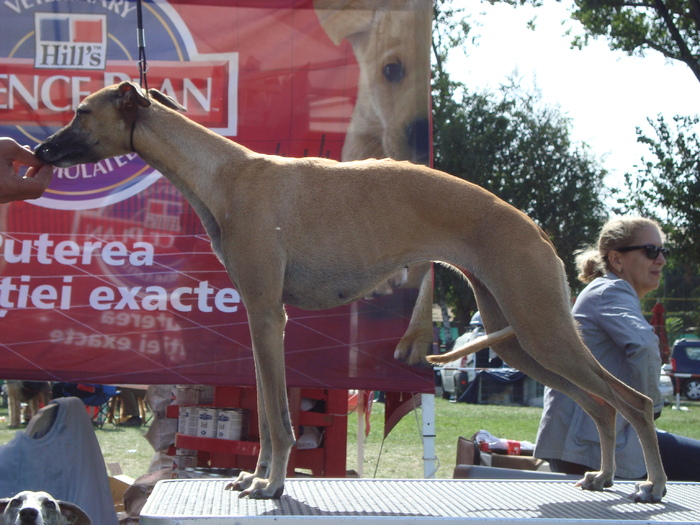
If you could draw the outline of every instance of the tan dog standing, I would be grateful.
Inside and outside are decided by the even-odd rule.
[[[602,368],[581,340],[573,320],[564,268],[548,238],[527,216],[480,187],[438,171],[405,162],[371,160],[345,163],[315,158],[295,159],[259,154],[214,133],[171,109],[180,106],[154,89],[148,98],[137,85],[126,82],[97,91],[81,103],[72,122],[42,143],[35,152],[42,161],[64,167],[135,152],[174,183],[197,211],[212,242],[213,249],[225,266],[247,309],[255,362],[261,446],[255,472],[242,474],[229,487],[255,498],[273,498],[282,495],[289,453],[294,441],[286,396],[284,354],[285,304],[312,310],[331,308],[360,298],[398,270],[416,262],[440,261],[461,269],[472,283],[487,333],[499,332],[502,337],[486,341],[505,361],[537,380],[570,395],[594,418],[600,431],[602,451],[601,471],[588,473],[580,483],[584,489],[601,490],[613,483],[616,409],[633,424],[642,442],[649,475],[633,496],[638,501],[660,501],[666,482],[654,430],[651,400],[622,383]]]

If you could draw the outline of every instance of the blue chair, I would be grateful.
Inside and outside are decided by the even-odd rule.
[[[53,397],[77,397],[81,399],[91,417],[94,426],[101,428],[109,418],[109,410],[110,400],[119,393],[118,388],[112,385],[85,384],[83,383],[55,383],[53,387]]]

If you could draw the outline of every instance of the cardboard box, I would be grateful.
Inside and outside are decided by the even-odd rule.
[[[134,479],[123,474],[120,465],[117,463],[110,463],[108,466],[109,470],[112,475],[109,478],[109,484],[115,508],[115,512],[119,513],[124,511],[124,494],[129,487],[134,483]]]

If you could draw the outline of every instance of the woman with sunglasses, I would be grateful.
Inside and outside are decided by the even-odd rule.
[[[576,260],[580,280],[588,284],[578,297],[573,308],[573,314],[580,327],[584,341],[601,364],[614,375],[653,400],[656,418],[660,415],[663,404],[659,390],[661,363],[658,338],[642,313],[640,299],[659,286],[662,271],[670,251],[663,246],[663,235],[658,223],[644,218],[623,218],[610,221],[603,226],[596,247],[578,253]],[[548,387],[545,391],[544,408],[536,441],[535,456],[549,461],[552,471],[579,475],[600,469],[600,443],[597,429],[591,418],[569,397]],[[657,431],[663,463],[670,481],[700,481],[700,441],[685,438]],[[642,449],[636,433],[630,424],[618,415],[616,443],[616,477],[626,479],[642,479],[646,473]]]

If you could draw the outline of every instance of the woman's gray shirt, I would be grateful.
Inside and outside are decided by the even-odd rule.
[[[662,409],[662,402],[659,387],[661,364],[658,341],[652,327],[643,316],[638,296],[630,284],[611,273],[592,281],[579,296],[573,309],[573,314],[580,328],[585,343],[605,369],[632,387],[650,397],[654,402],[656,413]],[[537,437],[534,456],[544,459],[557,459],[588,466],[593,470],[599,469],[601,456],[599,436],[593,420],[569,397],[557,391],[545,388],[544,407]],[[616,449],[616,477],[634,479],[643,477],[646,473],[642,449],[636,433],[630,424],[618,414]]]

